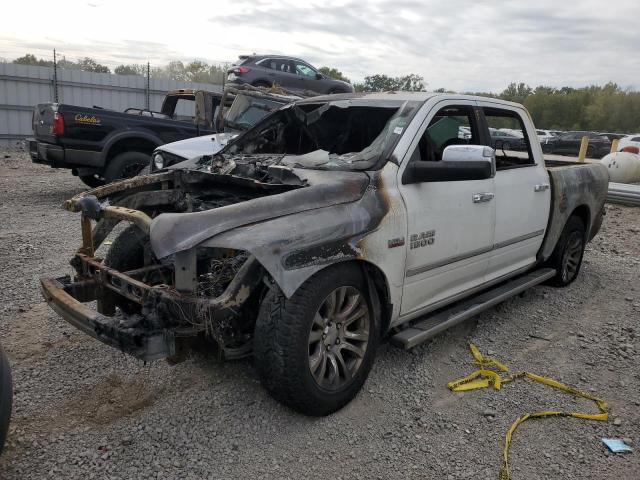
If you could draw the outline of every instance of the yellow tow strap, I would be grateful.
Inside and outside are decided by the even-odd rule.
[[[484,357],[474,344],[470,343],[469,347],[475,363],[480,368],[473,373],[461,379],[447,383],[449,389],[455,392],[459,392],[490,387],[498,391],[505,384],[520,378],[526,378],[560,390],[576,396],[591,400],[596,403],[600,413],[589,413],[554,411],[544,411],[524,414],[517,418],[512,424],[505,436],[502,464],[498,478],[502,480],[510,480],[508,461],[508,456],[511,439],[515,431],[522,423],[531,418],[558,417],[573,417],[588,420],[606,421],[608,417],[608,408],[606,402],[594,396],[549,378],[524,371],[504,377],[500,377],[500,372],[508,372],[508,367],[491,357]]]

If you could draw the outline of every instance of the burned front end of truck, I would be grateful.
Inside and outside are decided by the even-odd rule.
[[[145,361],[177,356],[194,341],[213,340],[223,358],[237,358],[251,354],[253,332],[261,301],[270,289],[277,289],[289,298],[312,275],[328,265],[351,259],[367,259],[362,240],[375,229],[390,209],[378,174],[418,104],[405,101],[364,102],[355,97],[303,101],[275,112],[213,156],[181,163],[155,174],[124,180],[77,195],[65,203],[65,209],[80,214],[82,244],[71,261],[74,275],[41,280],[43,295],[50,306],[71,324],[103,342]],[[103,258],[97,251],[107,250]]]

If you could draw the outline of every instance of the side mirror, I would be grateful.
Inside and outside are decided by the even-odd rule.
[[[495,149],[487,146],[477,145],[452,145],[445,148],[442,155],[442,162],[472,162],[489,163],[491,166],[491,174],[490,178],[494,177],[496,172],[496,164]]]
[[[324,76],[320,73],[316,73],[315,78],[318,80],[320,80],[324,78]]]
[[[491,147],[472,145],[454,145],[445,148],[441,161],[412,161],[405,170],[402,177],[402,184],[408,184],[430,182],[481,180],[493,178],[496,170],[495,152]]]

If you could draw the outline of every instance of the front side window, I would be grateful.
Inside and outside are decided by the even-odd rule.
[[[451,145],[479,145],[480,143],[477,125],[475,118],[474,111],[471,106],[448,106],[439,110],[430,122],[427,128],[421,137],[418,146],[411,157],[411,161],[440,161],[445,148]],[[459,133],[461,129],[467,133],[462,137]]]
[[[296,63],[296,74],[301,75],[309,77],[315,77],[316,73],[316,71],[309,66],[305,64],[301,63]]]
[[[535,165],[531,151],[531,143],[523,121],[521,117],[517,112],[510,110],[495,108],[489,108],[485,107],[483,110],[486,121],[489,128],[490,138],[490,146],[496,150],[496,170],[502,170],[525,166]],[[497,129],[505,129],[522,132],[523,138],[516,135],[505,132],[501,132]]]

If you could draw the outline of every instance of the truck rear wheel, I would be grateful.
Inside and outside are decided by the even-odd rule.
[[[379,340],[379,321],[360,268],[354,264],[338,264],[320,272],[306,282],[288,300],[281,292],[271,290],[262,302],[255,329],[254,340],[254,353],[258,373],[262,383],[271,395],[284,404],[304,414],[315,416],[327,415],[341,408],[354,398],[366,379],[372,366]]]
[[[578,216],[571,216],[567,222],[564,228],[560,238],[551,256],[547,262],[550,267],[556,269],[556,275],[550,279],[548,283],[554,286],[561,287],[567,286],[577,278],[581,266],[586,240],[586,230],[583,222]]]
[[[10,368],[10,364],[0,344],[0,453],[2,452],[5,442],[8,430],[12,408],[13,392],[12,380]]]
[[[135,177],[146,166],[150,165],[151,156],[141,152],[133,151],[127,151],[116,156],[108,162],[104,175],[106,183],[110,183],[117,180]]]
[[[79,177],[82,182],[86,185],[92,188],[96,188],[104,185],[105,181],[101,178],[100,178],[95,175],[80,175]]]

